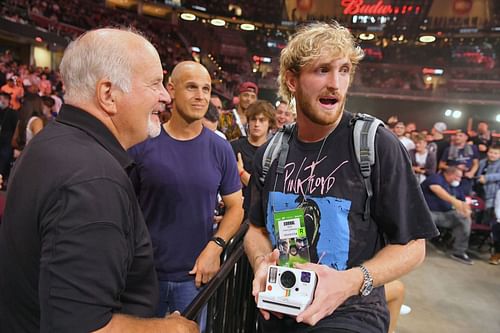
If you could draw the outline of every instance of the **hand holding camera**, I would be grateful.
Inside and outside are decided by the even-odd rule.
[[[259,293],[257,307],[266,310],[295,316],[302,312],[312,301],[314,294],[317,278],[315,272],[311,271],[272,265],[268,267],[267,281],[265,290]]]

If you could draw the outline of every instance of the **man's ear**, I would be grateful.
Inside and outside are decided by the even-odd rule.
[[[96,95],[97,103],[104,111],[110,115],[117,113],[116,100],[118,91],[114,88],[112,83],[106,79],[102,79],[97,82],[96,87]]]
[[[172,100],[175,98],[175,87],[173,83],[172,83],[170,79],[167,84],[166,88]]]
[[[291,93],[295,93],[296,92],[297,76],[295,73],[289,70],[287,70],[285,74],[285,81],[288,88]]]

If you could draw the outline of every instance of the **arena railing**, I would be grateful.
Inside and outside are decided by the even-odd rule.
[[[207,322],[205,330],[206,333],[252,333],[256,332],[256,321],[257,309],[253,298],[251,292],[253,273],[246,256],[244,252],[243,244],[243,240],[248,228],[248,224],[244,223],[236,234],[231,240],[221,258],[222,262],[219,272],[214,277],[197,296],[183,313],[186,318],[195,320],[198,315],[205,305],[207,305]]]

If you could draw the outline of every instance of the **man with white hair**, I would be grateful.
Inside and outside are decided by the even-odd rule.
[[[4,217],[0,234],[0,332],[68,332],[74,330],[85,332],[197,332],[196,324],[176,314],[165,318],[147,320],[140,317],[152,317],[158,300],[158,286],[153,264],[153,253],[150,237],[139,207],[128,173],[134,166],[126,151],[132,145],[159,134],[160,126],[156,113],[162,103],[170,103],[170,98],[163,85],[163,73],[159,56],[154,46],[136,32],[114,29],[98,29],[83,34],[66,49],[60,68],[66,88],[66,102],[57,119],[36,136],[17,162],[12,175]]]

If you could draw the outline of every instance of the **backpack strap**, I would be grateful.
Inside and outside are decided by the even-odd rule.
[[[366,190],[367,196],[363,218],[365,221],[370,217],[370,202],[373,195],[373,189],[370,176],[371,176],[371,168],[375,163],[375,136],[379,126],[384,126],[384,123],[379,119],[369,115],[359,113],[354,116],[350,123],[354,125],[353,134],[354,148],[358,162],[360,167],[360,171],[363,177],[363,181]]]
[[[288,142],[293,132],[295,125],[295,123],[283,126],[271,139],[264,153],[262,161],[262,174],[259,179],[263,185],[270,168],[273,161],[279,158],[277,170],[277,174],[281,174],[284,172],[284,168],[286,160],[288,154],[289,146]]]

